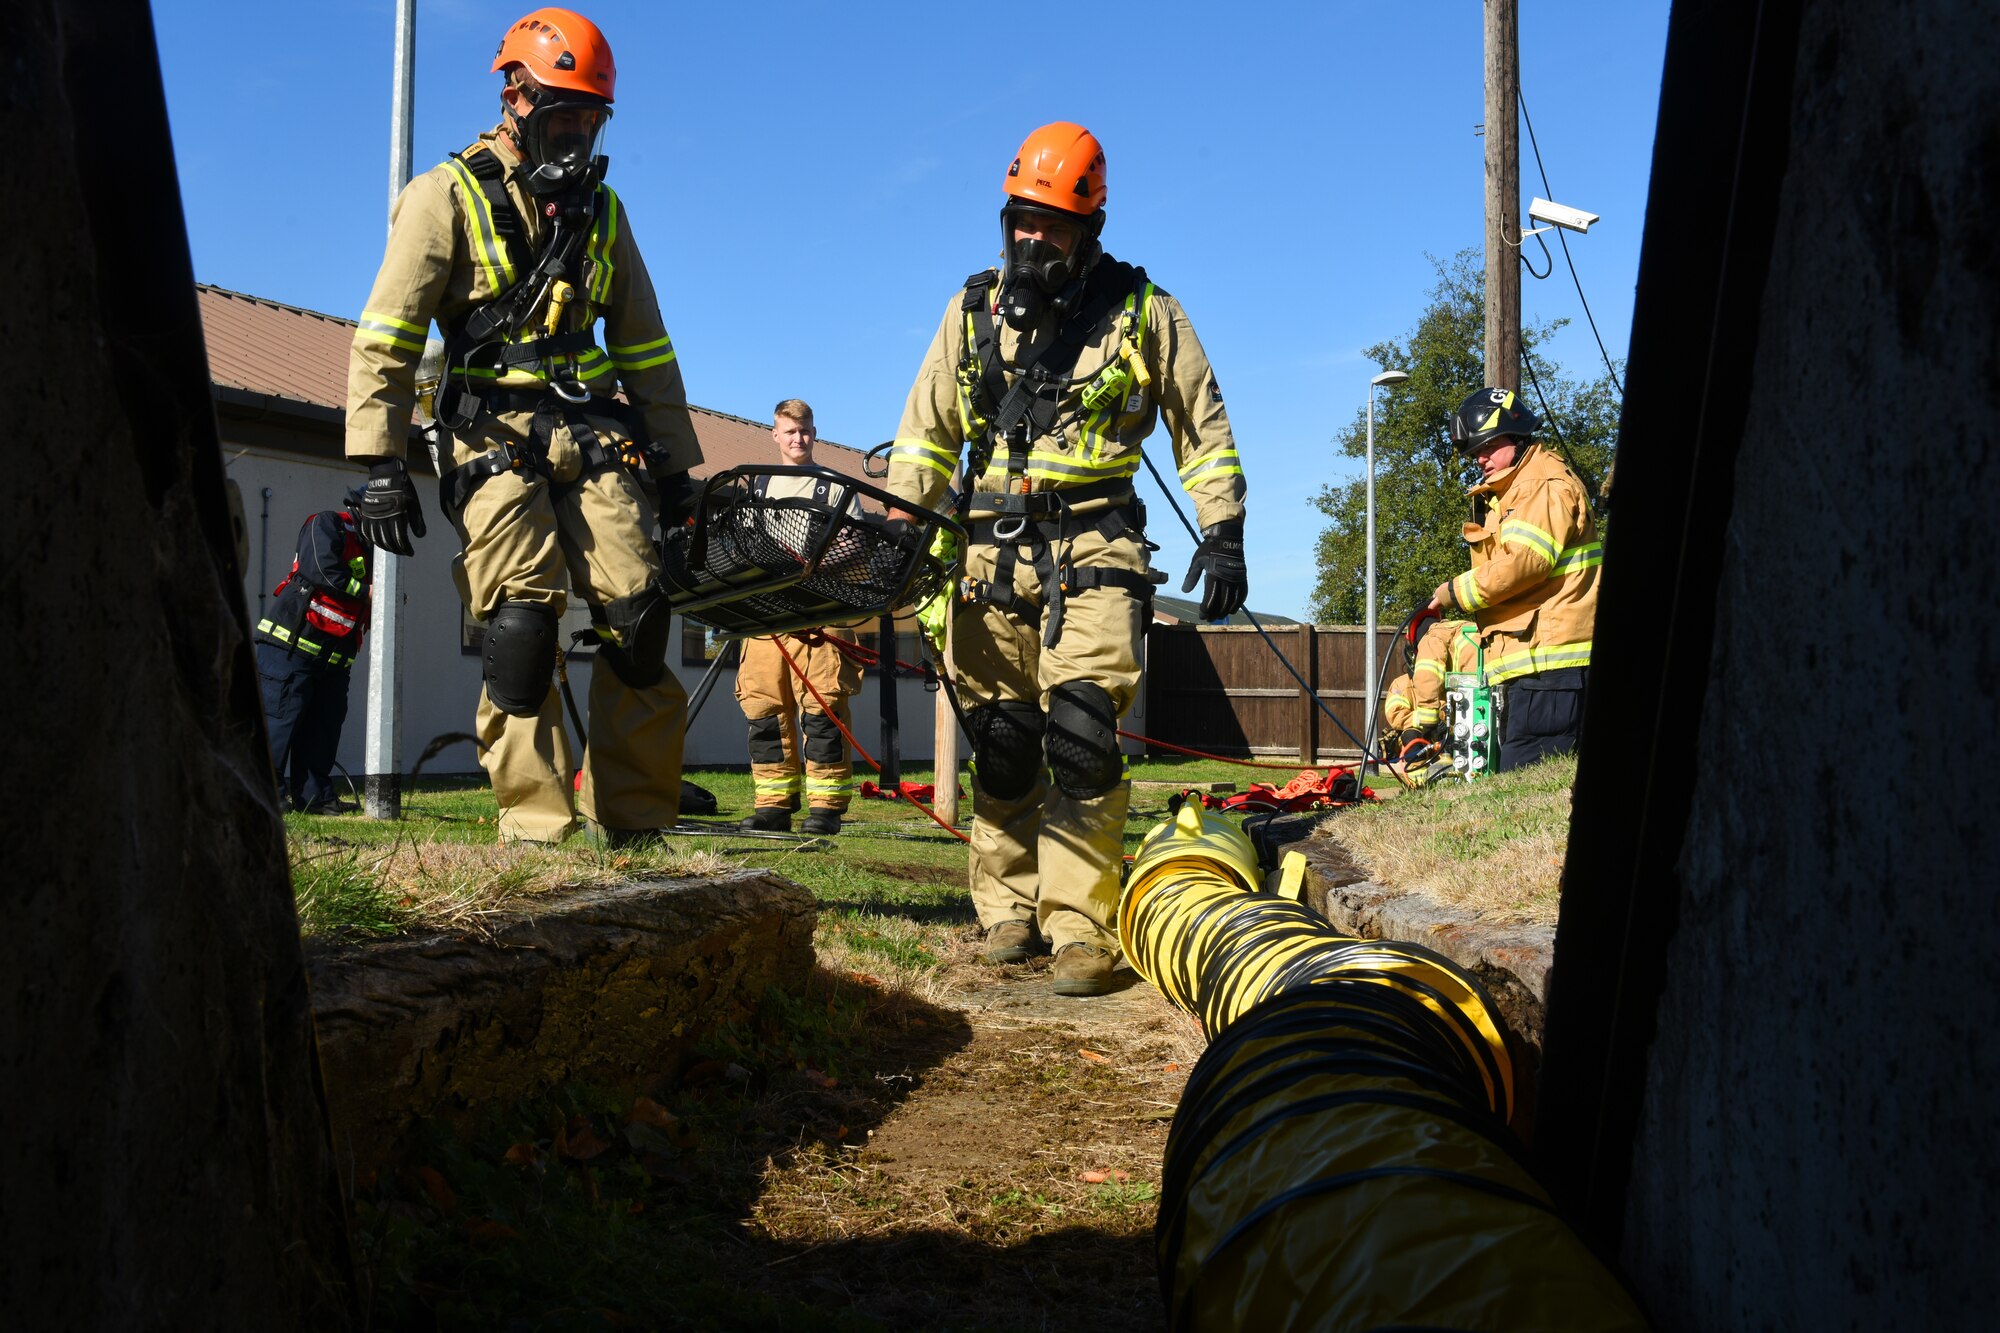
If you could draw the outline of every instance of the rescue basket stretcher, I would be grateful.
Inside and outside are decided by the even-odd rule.
[[[952,570],[929,550],[940,527],[963,541],[963,528],[947,516],[910,504],[873,485],[819,466],[745,465],[716,474],[703,485],[692,528],[670,532],[662,543],[663,579],[675,612],[717,631],[725,639],[795,632],[884,615],[929,599],[951,576]],[[773,477],[810,477],[816,496],[776,499],[764,493]],[[893,530],[882,513],[851,512],[856,500],[885,508],[892,505],[915,516],[903,532]]]

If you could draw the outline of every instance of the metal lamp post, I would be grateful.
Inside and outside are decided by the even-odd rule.
[[[1366,712],[1363,732],[1366,742],[1360,770],[1365,776],[1369,756],[1375,749],[1377,715],[1380,701],[1375,697],[1376,683],[1377,617],[1374,437],[1375,392],[1378,387],[1402,383],[1411,378],[1406,371],[1386,370],[1371,378],[1367,397],[1365,539],[1366,552],[1364,674],[1362,698]]]

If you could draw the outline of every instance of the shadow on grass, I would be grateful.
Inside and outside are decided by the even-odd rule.
[[[1025,1235],[1044,1200],[1020,1199],[1022,1239],[1008,1236],[1005,1196],[970,1200],[979,1234],[958,1222],[951,1207],[900,1207],[862,1157],[869,1135],[973,1037],[964,1015],[885,988],[862,974],[818,968],[802,994],[768,993],[754,1018],[705,1038],[671,1069],[640,1071],[614,1085],[569,1085],[548,1096],[478,1115],[457,1129],[435,1121],[419,1128],[401,1165],[361,1180],[354,1203],[354,1233],[372,1329],[400,1330],[1082,1328],[1111,1316],[1138,1328],[1160,1323],[1149,1244],[1126,1229],[1066,1226],[1060,1232]],[[1019,1129],[995,1123],[994,1137]]]

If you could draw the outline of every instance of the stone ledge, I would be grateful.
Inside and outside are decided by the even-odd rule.
[[[480,1107],[536,1095],[575,1077],[639,1086],[670,1074],[679,1055],[700,1035],[751,1012],[769,986],[800,987],[812,971],[816,902],[805,888],[765,871],[747,870],[723,878],[650,881],[574,893],[537,912],[486,919],[480,932],[433,933],[368,944],[308,940],[306,958],[330,1119],[343,1174],[385,1162],[414,1119],[456,1119]]]
[[[1305,902],[1340,929],[1355,936],[1413,943],[1435,950],[1470,971],[1488,990],[1521,1050],[1528,1074],[1538,1071],[1555,931],[1551,927],[1466,920],[1431,900],[1369,881],[1339,844],[1329,837],[1311,837],[1292,842],[1285,850],[1299,850],[1309,862]]]

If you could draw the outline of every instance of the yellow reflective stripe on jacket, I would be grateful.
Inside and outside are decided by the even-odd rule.
[[[899,461],[922,464],[949,478],[958,465],[957,451],[949,451],[926,440],[907,438],[899,438],[893,442],[887,458],[892,463]]]
[[[1026,476],[1031,478],[1058,483],[1076,483],[1130,477],[1137,473],[1141,460],[1136,453],[1123,458],[1110,459],[1100,463],[1065,454],[1033,449],[1030,453]]]
[[[357,327],[357,338],[420,353],[424,350],[424,342],[427,330],[407,321],[374,311],[364,310]]]
[[[1413,675],[1420,674],[1426,674],[1438,677],[1441,681],[1445,673],[1442,663],[1431,659],[1418,659],[1413,669]]]
[[[626,371],[644,369],[674,361],[677,356],[668,335],[650,342],[627,346],[611,346],[607,348],[613,364],[619,369]]]
[[[1583,569],[1602,566],[1602,543],[1592,541],[1563,551],[1551,570],[1551,577],[1563,576]]]
[[[1517,517],[1510,516],[1502,522],[1499,533],[1502,543],[1522,546],[1539,554],[1552,566],[1558,558],[1559,549],[1553,536],[1541,528]]]
[[[1489,659],[1487,665],[1488,680],[1495,683],[1524,675],[1590,665],[1592,642],[1587,640],[1574,643],[1531,647]]]
[[[461,159],[455,156],[447,159],[447,164],[460,183],[462,196],[473,220],[476,245],[475,259],[496,295],[513,285],[517,276],[512,261],[498,235],[490,203],[479,181]]]
[[[266,619],[258,623],[257,630],[312,657],[319,657],[324,651],[327,664],[333,666],[352,665],[356,657],[326,650],[324,646],[301,635],[295,637],[288,628]]]
[[[1412,711],[1412,729],[1420,729],[1440,720],[1440,711],[1437,707],[1423,706],[1413,706]]]
[[[1184,488],[1203,476],[1215,475],[1243,475],[1240,454],[1236,449],[1230,448],[1192,460],[1177,471]]]
[[[1459,606],[1463,609],[1475,611],[1489,605],[1480,594],[1474,571],[1468,571],[1456,577],[1452,582],[1453,594]]]
[[[604,204],[600,218],[593,228],[587,246],[587,256],[595,263],[587,298],[592,305],[603,306],[609,304],[614,268],[611,256],[617,233],[619,206],[617,194],[601,182],[597,188]]]

